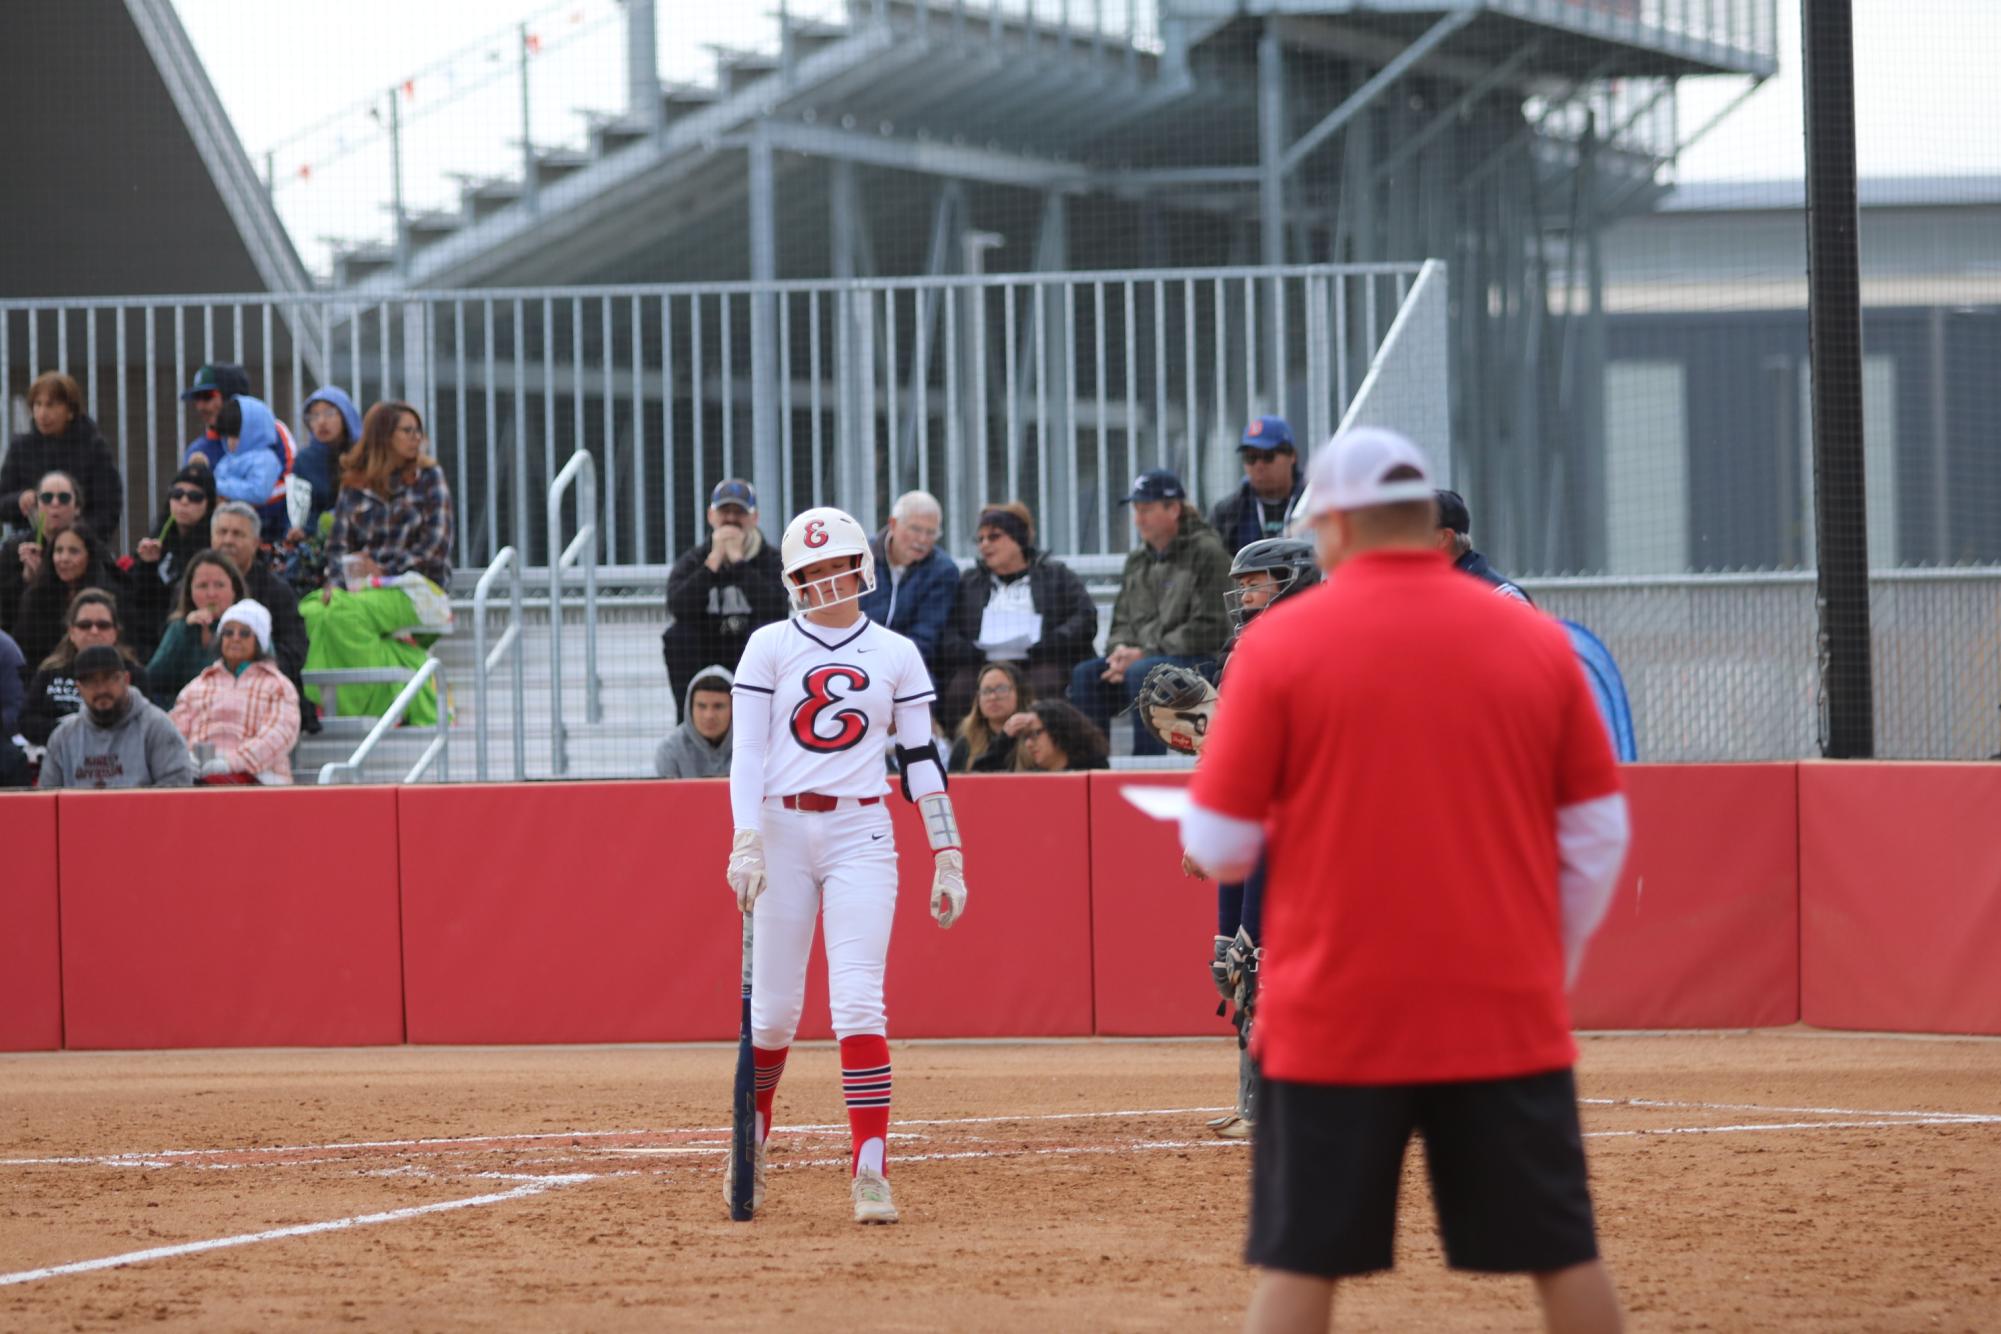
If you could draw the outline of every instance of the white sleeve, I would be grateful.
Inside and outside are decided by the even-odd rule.
[[[894,713],[896,746],[905,749],[920,748],[934,741],[929,704],[919,701],[897,704]],[[930,794],[946,791],[946,781],[942,766],[927,759],[904,767],[904,779],[909,797],[913,802]]]
[[[760,651],[763,641],[754,635],[739,661],[732,689],[730,792],[733,822],[735,828],[761,830],[761,811],[765,793],[765,760],[768,743],[775,676],[766,663],[766,654]]]
[[[1226,883],[1241,881],[1254,869],[1265,842],[1261,822],[1236,818],[1191,805],[1181,818],[1180,829],[1183,849],[1191,860],[1219,881]]]
[[[895,710],[899,745],[903,743],[903,711],[906,706],[935,699],[936,691],[928,668],[915,644],[906,639],[901,645],[899,672],[892,692]]]
[[[1587,942],[1602,922],[1618,880],[1631,839],[1628,806],[1623,795],[1616,793],[1561,808],[1557,813],[1557,837],[1559,852],[1559,887],[1567,984],[1575,981]]]

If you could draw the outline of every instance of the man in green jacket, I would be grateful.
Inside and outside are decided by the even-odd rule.
[[[1108,655],[1083,662],[1074,670],[1068,694],[1071,703],[1106,732],[1114,711],[1130,708],[1148,671],[1160,662],[1200,668],[1212,663],[1230,628],[1222,594],[1230,588],[1230,557],[1220,540],[1189,500],[1178,476],[1165,469],[1142,473],[1121,503],[1131,503],[1140,545],[1127,557],[1107,636]],[[1134,714],[1134,755],[1160,755],[1166,749]]]

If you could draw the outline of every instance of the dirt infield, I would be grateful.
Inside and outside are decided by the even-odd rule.
[[[95,1330],[145,1323],[246,1330],[362,1323],[381,1328],[569,1329],[758,1328],[784,1324],[912,1330],[1230,1327],[1238,1321],[1251,1278],[1238,1261],[1247,1153],[1201,1129],[1233,1091],[1232,1052],[1221,1043],[899,1044],[892,1170],[904,1222],[866,1231],[848,1221],[845,1132],[832,1049],[797,1050],[781,1090],[769,1204],[753,1225],[727,1222],[718,1177],[733,1048],[483,1049],[0,1056],[0,1328]],[[1580,1072],[1604,1245],[1638,1329],[1995,1329],[2001,1311],[2001,1043],[1784,1034],[1587,1038]],[[1526,1283],[1445,1272],[1414,1154],[1395,1273],[1344,1286],[1336,1307],[1344,1329],[1533,1329]]]

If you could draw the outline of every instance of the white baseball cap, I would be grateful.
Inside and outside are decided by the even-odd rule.
[[[1374,427],[1358,427],[1337,435],[1313,455],[1309,465],[1306,517],[1311,519],[1332,511],[1346,511],[1433,498],[1434,488],[1430,467],[1419,447],[1395,431]],[[1414,469],[1417,475],[1388,481],[1390,473],[1403,468]]]

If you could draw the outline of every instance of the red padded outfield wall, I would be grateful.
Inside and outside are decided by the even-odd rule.
[[[0,798],[0,865],[4,865],[4,878],[0,878],[0,1051],[54,1050],[63,1044],[58,913],[58,801],[54,795],[9,794]]]
[[[2001,834],[2001,766],[1989,764],[1809,764],[1798,765],[1803,902],[1803,1017],[1806,1023],[1832,1028],[2001,1035]]]
[[[737,1035],[740,918],[722,875],[731,831],[726,781],[404,787],[401,827],[409,1033],[411,1042],[590,1042],[728,1039]],[[891,1031],[899,1037],[1076,1035],[1091,1033],[1090,888],[1083,858],[1088,817],[1083,778],[992,776],[955,781],[956,803],[972,863],[968,916],[948,933],[929,917],[930,853],[914,807],[891,795],[901,879],[886,995]],[[825,967],[815,944],[800,1037],[828,1036]]]
[[[64,792],[58,801],[65,1044],[73,1048],[378,1045],[404,1039],[396,845],[397,791],[389,788],[306,788],[171,792]]]
[[[1628,766],[1622,768],[1633,824],[1633,844],[1621,883],[1585,958],[1572,998],[1573,1024],[1583,1029],[1730,1028],[1791,1024],[1800,1019],[1800,886],[1795,765]]]

